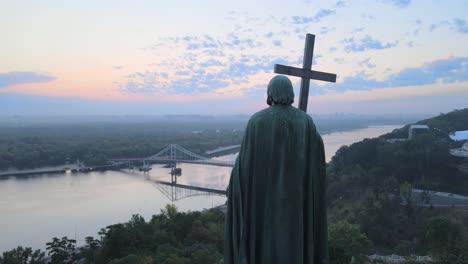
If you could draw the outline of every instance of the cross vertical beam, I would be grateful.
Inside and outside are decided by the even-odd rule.
[[[311,70],[313,57],[313,53],[315,41],[315,35],[309,34],[307,34],[306,37],[304,52],[303,61],[303,69]],[[299,101],[299,109],[304,110],[302,111],[307,112],[308,98],[309,93],[310,79],[306,78],[307,77],[302,77],[301,80],[301,85]]]
[[[312,79],[325,81],[332,82],[336,82],[336,74],[324,73],[326,72],[312,71],[311,69],[313,58],[313,53],[315,41],[315,35],[311,34],[307,34],[305,44],[303,62],[303,67],[299,68],[277,64],[275,64],[274,68],[274,72],[276,73],[293,76],[301,77],[301,86],[299,100],[299,104],[298,108],[307,113],[308,96],[309,92],[310,80]]]

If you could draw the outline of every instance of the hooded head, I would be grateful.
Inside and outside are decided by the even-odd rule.
[[[294,101],[294,93],[292,84],[290,80],[285,76],[281,75],[277,75],[271,79],[268,86],[267,95],[267,104],[270,105],[274,104],[277,105],[291,105]]]

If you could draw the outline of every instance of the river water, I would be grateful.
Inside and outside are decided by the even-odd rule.
[[[169,169],[159,165],[153,165],[153,169],[146,175],[137,171],[114,171],[68,174],[46,174],[24,177],[13,177],[0,179],[0,252],[11,249],[19,245],[31,247],[35,249],[45,249],[45,243],[51,241],[52,236],[61,237],[66,236],[78,240],[78,245],[83,245],[85,236],[96,236],[99,229],[115,223],[128,221],[132,214],[141,214],[147,221],[162,208],[172,200],[167,195],[171,193],[172,189],[155,183],[155,180],[170,181]],[[177,164],[182,170],[182,176],[178,178],[178,183],[216,189],[225,189],[228,183],[231,168],[191,164]],[[401,126],[376,126],[363,129],[328,134],[323,136],[328,162],[341,145],[348,145],[366,138],[374,137],[387,133]],[[182,193],[177,198],[183,198],[174,202],[180,211],[201,210],[225,203],[225,197],[212,195],[200,195],[184,198]],[[236,154],[223,156],[218,159],[233,160]]]

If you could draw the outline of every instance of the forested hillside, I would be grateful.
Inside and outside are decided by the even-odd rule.
[[[468,195],[468,173],[459,170],[459,166],[468,161],[449,154],[449,149],[460,145],[460,142],[452,142],[448,135],[455,130],[468,130],[468,108],[417,122],[417,124],[426,124],[430,129],[412,140],[403,140],[390,143],[388,139],[407,138],[409,125],[377,138],[364,140],[354,144],[340,148],[327,167],[328,185],[329,217],[331,222],[344,220],[358,225],[373,242],[376,251],[386,253],[413,253],[424,254],[442,251],[457,255],[463,242],[450,244],[450,241],[462,241],[467,237],[468,207],[434,207],[426,192],[422,193],[428,201],[428,207],[419,207],[411,204],[412,188]],[[439,225],[442,236],[438,239],[446,241],[447,249],[435,249],[429,240],[430,228],[438,222],[444,222]],[[402,203],[407,199],[408,203]]]

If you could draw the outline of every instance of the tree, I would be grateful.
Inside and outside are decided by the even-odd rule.
[[[109,264],[149,264],[153,263],[153,259],[149,256],[139,256],[131,254],[125,257],[118,259],[112,260],[114,261],[109,262]]]
[[[30,247],[24,248],[20,246],[15,249],[9,251],[5,251],[1,257],[0,255],[0,264],[46,264],[45,253],[38,250],[33,251]]]
[[[350,224],[346,222],[340,222],[336,224],[331,224],[329,227],[329,251],[330,259],[331,263],[340,264],[349,264],[353,256],[358,257],[362,254],[368,254],[372,246],[372,242],[368,239],[366,235],[362,233],[357,225]]]
[[[426,238],[428,241],[431,252],[436,256],[442,257],[446,257],[450,255],[456,255],[460,254],[462,250],[464,245],[463,232],[463,227],[459,224],[451,222],[448,218],[444,217],[434,217],[429,219],[428,224],[428,228],[426,234]]]
[[[156,258],[156,263],[172,264],[173,263],[190,263],[189,259],[183,256],[183,251],[176,247],[172,245],[168,244],[163,244],[159,246],[157,250],[155,260]]]
[[[90,236],[89,236],[85,238],[86,244],[81,249],[81,255],[85,258],[87,262],[92,263],[93,261],[94,255],[97,249],[100,247],[101,241]]]
[[[390,194],[397,194],[398,192],[398,181],[394,178],[396,177],[390,176],[392,177],[385,178],[383,182],[383,189],[385,193]]]
[[[411,203],[412,191],[412,185],[409,183],[405,181],[404,183],[400,185],[400,193],[401,195],[404,199],[407,204],[409,204]]]
[[[215,247],[207,245],[208,244],[198,244],[198,243],[193,245],[187,250],[191,251],[190,257],[191,261],[191,263],[196,264],[215,264],[219,263],[222,258],[223,260],[223,257],[218,251]]]
[[[54,237],[51,242],[46,243],[48,254],[51,258],[51,264],[71,264],[78,259],[78,255],[76,254],[75,249],[76,240],[70,239],[69,240],[66,236],[61,239]]]
[[[411,241],[406,240],[402,240],[396,247],[395,249],[395,253],[399,255],[405,256],[409,256],[415,253],[415,249],[414,248],[415,246],[413,242]]]
[[[161,209],[161,214],[167,218],[170,219],[174,219],[176,216],[178,212],[177,211],[177,207],[175,205],[167,204],[164,209]]]

